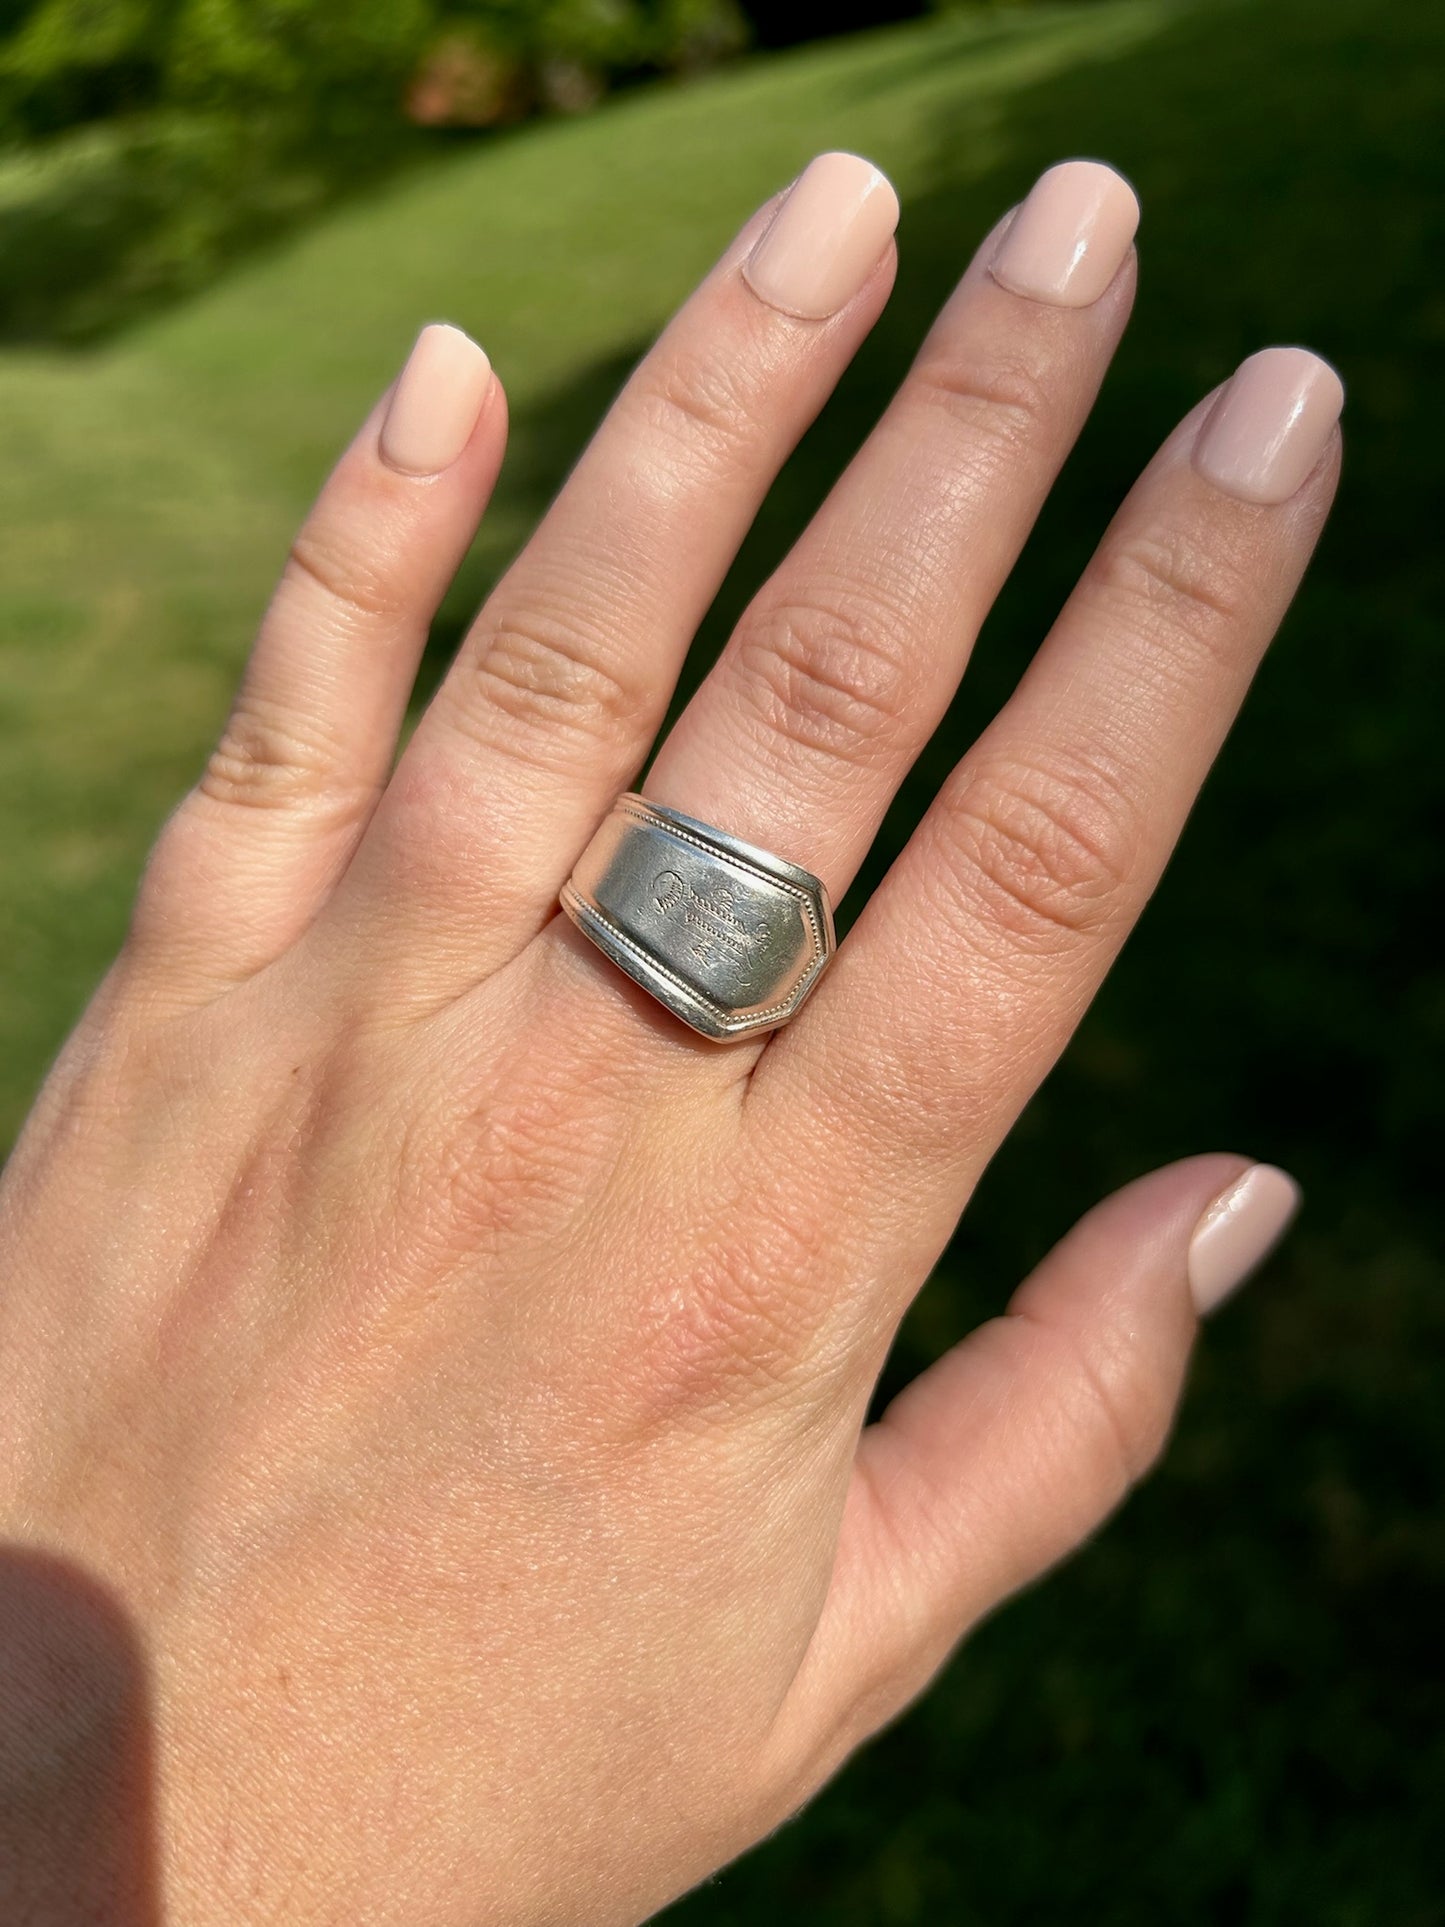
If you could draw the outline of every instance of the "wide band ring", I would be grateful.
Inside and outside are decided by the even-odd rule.
[[[833,918],[825,887],[813,874],[729,833],[631,793],[620,796],[578,861],[559,899],[569,918],[609,959],[698,1033],[718,1041],[766,1032],[788,1022],[813,989],[835,950]]]

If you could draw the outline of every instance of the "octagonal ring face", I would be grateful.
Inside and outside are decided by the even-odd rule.
[[[561,894],[561,906],[581,931],[619,967],[698,1033],[719,1041],[757,1034],[787,1023],[811,991],[836,948],[831,908],[823,884],[808,871],[704,823],[630,793],[620,797],[580,858]]]

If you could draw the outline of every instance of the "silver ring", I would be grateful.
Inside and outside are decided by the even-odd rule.
[[[813,989],[836,948],[833,918],[825,887],[813,874],[733,835],[632,793],[620,796],[578,861],[559,899],[569,918],[610,960],[698,1033],[715,1040],[728,1040],[772,1030],[789,1021]]]

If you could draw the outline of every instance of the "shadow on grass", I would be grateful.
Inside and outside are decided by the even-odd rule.
[[[941,41],[936,31],[899,45],[894,34],[880,35],[878,54],[863,67],[856,67],[838,81],[839,98],[850,100],[866,99],[947,67],[977,65],[999,49],[1022,42],[1037,43],[1040,34],[1037,16],[1030,18],[1029,10],[1022,9],[1012,15],[1002,11],[989,20],[974,14],[969,20],[969,32],[951,44]]]

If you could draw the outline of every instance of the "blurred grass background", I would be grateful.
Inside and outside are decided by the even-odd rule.
[[[891,172],[903,197],[900,280],[887,314],[771,498],[695,650],[689,687],[878,411],[976,240],[1044,165],[1071,152],[1106,156],[1136,181],[1144,207],[1137,316],[1093,421],[991,623],[965,690],[893,811],[855,901],[898,847],[970,732],[1008,691],[1122,492],[1174,419],[1256,345],[1299,339],[1332,357],[1348,385],[1346,481],[1318,559],[1152,908],[1069,1053],[1000,1156],[897,1348],[890,1387],[989,1312],[1071,1219],[1106,1189],[1176,1154],[1232,1146],[1285,1164],[1303,1179],[1308,1206],[1290,1246],[1206,1337],[1175,1445],[1162,1472],[1079,1560],[979,1631],[930,1698],[853,1764],[810,1812],[668,1917],[695,1927],[804,1919],[848,1927],[957,1921],[1428,1927],[1441,1922],[1445,1736],[1440,1104],[1445,974],[1427,936],[1445,798],[1440,746],[1439,372],[1445,347],[1445,15],[1395,0],[1078,0],[1070,5],[962,10],[633,86],[590,113],[399,151],[392,169],[298,196],[286,218],[203,243],[204,272],[146,284],[97,243],[95,279],[59,272],[50,306],[13,296],[0,367],[0,1143],[15,1130],[42,1071],[119,938],[142,852],[212,737],[287,540],[322,474],[427,317],[455,318],[485,343],[508,384],[515,429],[498,499],[439,625],[425,680],[435,679],[475,603],[529,530],[636,355],[751,209],[822,146],[859,148]],[[32,172],[54,163],[23,148],[0,171],[0,231],[45,248]]]

